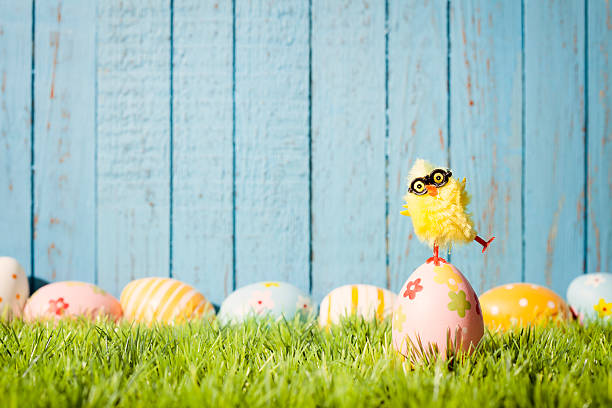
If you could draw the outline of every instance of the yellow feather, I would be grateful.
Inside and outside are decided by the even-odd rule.
[[[404,198],[406,202],[404,206],[407,210],[400,213],[411,216],[415,233],[420,240],[432,246],[436,243],[442,250],[456,243],[467,243],[473,241],[476,235],[472,219],[466,208],[470,201],[470,197],[465,188],[466,182],[465,177],[461,182],[451,176],[447,184],[439,188],[437,196],[431,196],[427,194],[419,196],[408,192]],[[408,186],[414,178],[427,176],[436,167],[421,159],[417,159],[409,173]]]

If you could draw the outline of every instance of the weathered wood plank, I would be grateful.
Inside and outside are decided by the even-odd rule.
[[[406,193],[408,172],[417,158],[423,158],[441,166],[447,165],[447,32],[446,0],[428,2],[395,0],[389,3],[389,85],[389,139],[388,143],[389,207],[388,223],[389,227],[389,258],[390,288],[397,292],[414,269],[431,256],[431,250],[414,235],[411,219],[400,214]]]
[[[503,283],[522,281],[521,175],[522,163],[522,81],[521,2],[474,0],[451,3],[451,8],[451,133],[450,155],[455,177],[467,179],[467,188],[472,196],[470,207],[477,232],[483,238],[497,237],[485,254],[481,253],[482,248],[477,242],[453,248],[451,261],[461,269],[478,293]]]
[[[117,296],[128,281],[145,276],[169,276],[169,170],[170,10],[169,0],[142,1],[132,0],[98,2],[98,38],[97,42],[98,78],[98,262],[100,283]]]
[[[236,168],[236,285],[241,286],[258,280],[281,279],[292,283],[303,289],[309,289],[309,164],[308,150],[309,142],[308,114],[309,108],[309,15],[307,2],[264,1],[236,2],[236,136],[235,140]]]
[[[95,8],[78,0],[38,0],[36,4],[35,56],[36,60],[34,141],[35,173],[34,181],[35,201],[35,273],[37,277],[48,281],[71,280],[95,282],[95,109]]]
[[[572,278],[583,272],[584,262],[584,121],[584,2],[528,1],[525,5],[524,25],[525,35],[525,185],[525,278],[527,282],[542,283],[563,294]]]
[[[232,215],[232,45],[232,21],[233,15],[231,2],[219,2],[192,0],[174,0],[174,27],[173,114],[174,167],[173,198],[173,277],[195,285],[211,302],[220,303],[233,289]]]
[[[587,272],[604,271],[612,272],[612,22],[612,13],[610,1],[590,1],[588,5],[588,140],[588,255]]]
[[[32,41],[32,2],[17,2],[10,0],[0,0],[0,66],[0,223],[3,231],[0,235],[0,256],[10,256],[16,258],[29,274],[30,273],[31,247],[30,221],[31,217],[30,167],[31,162],[31,89]]]
[[[385,2],[332,2],[315,0],[312,7],[312,73],[313,77],[312,134],[313,278],[313,296],[319,301],[329,290],[346,283],[367,283],[387,287],[389,283],[386,270],[385,216],[386,212],[385,179]]]

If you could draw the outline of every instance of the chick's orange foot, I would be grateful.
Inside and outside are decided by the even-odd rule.
[[[483,246],[482,253],[484,253],[488,248],[488,247],[490,244],[495,238],[495,237],[490,238],[488,241],[486,241],[480,237],[478,236],[477,236],[473,239],[477,242]]]
[[[444,259],[442,258],[437,256],[433,256],[433,257],[428,258],[426,262],[428,264],[433,262],[435,266],[440,266],[440,263],[445,263],[443,264],[449,263]]]
[[[442,258],[439,257],[439,246],[434,244],[433,251],[433,257],[428,258],[426,262],[428,264],[432,262],[433,262],[435,266],[439,266],[441,261],[443,263],[447,263],[447,261]]]

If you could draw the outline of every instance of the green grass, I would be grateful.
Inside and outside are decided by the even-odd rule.
[[[369,323],[353,319],[331,332],[321,331],[314,322],[248,323],[240,326],[219,328],[214,324],[202,323],[176,327],[133,327],[81,322],[66,322],[56,325],[12,323],[0,325],[0,407],[57,407],[250,406],[259,407],[348,406],[480,407],[499,406],[612,406],[612,323],[595,323],[583,327],[577,324],[511,332],[502,336],[488,334],[475,354],[446,362],[440,361],[412,369],[401,362],[390,346],[390,328],[388,324]]]

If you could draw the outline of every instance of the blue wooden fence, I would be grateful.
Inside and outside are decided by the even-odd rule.
[[[407,173],[416,156],[452,167],[456,175],[466,177],[473,197],[472,208],[478,231],[498,238],[484,257],[476,245],[456,249],[450,256],[479,292],[497,284],[520,280],[548,284],[563,295],[570,279],[584,272],[612,270],[612,68],[612,13],[608,1],[389,0],[385,1],[273,0],[110,0],[0,0],[0,253],[16,257],[37,279],[95,281],[116,295],[129,280],[146,276],[172,276],[195,285],[217,304],[235,287],[265,279],[283,279],[312,292],[317,301],[334,286],[356,281],[397,289],[430,252],[413,235],[410,220],[400,215]]]

